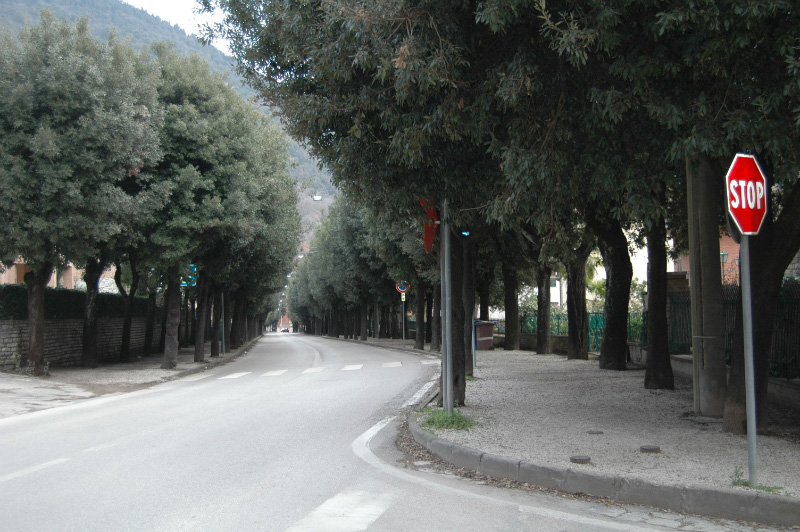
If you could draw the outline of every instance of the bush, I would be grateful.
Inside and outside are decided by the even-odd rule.
[[[86,292],[78,290],[58,289],[48,288],[45,293],[45,319],[83,319],[86,299]],[[23,320],[27,319],[27,286],[22,284],[0,285],[0,319],[10,319]],[[121,295],[101,293],[98,297],[98,317],[112,317],[119,318],[124,317],[124,302]],[[133,300],[133,317],[145,317],[147,312],[147,298],[138,297]]]
[[[0,285],[0,319],[25,319],[27,316],[27,287],[24,285]]]

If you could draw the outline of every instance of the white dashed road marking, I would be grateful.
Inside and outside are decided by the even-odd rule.
[[[337,531],[364,531],[387,510],[391,504],[394,497],[392,493],[351,489],[346,490],[324,502],[305,517],[286,530],[287,532],[316,531],[322,530]]]
[[[400,367],[402,366],[402,362],[387,362],[382,364],[382,367],[386,368],[395,367]]]
[[[191,375],[181,379],[180,380],[184,382],[189,382],[198,381],[207,378],[211,376],[211,374],[197,374],[195,375]]]
[[[363,368],[363,364],[358,364],[354,365],[347,365],[343,367],[341,371],[352,371],[359,370]]]
[[[317,373],[322,371],[325,369],[322,367],[313,367],[305,370],[301,373],[306,374]]]
[[[220,380],[223,379],[236,379],[252,373],[253,372],[243,372],[239,373],[233,373],[219,378]]]
[[[12,473],[4,476],[0,477],[0,483],[24,476],[31,473],[53,466],[69,461],[69,458],[61,458],[47,462]]]
[[[270,371],[262,375],[264,377],[272,377],[279,376],[285,374],[288,370],[283,369],[285,370],[280,370]]]

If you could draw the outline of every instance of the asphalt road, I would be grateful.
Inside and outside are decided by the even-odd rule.
[[[402,459],[394,444],[398,421],[439,372],[434,357],[297,335],[267,335],[243,358],[212,370],[128,394],[105,397],[0,420],[0,531],[62,531],[307,530],[461,530],[666,530],[653,521],[620,521],[617,509],[600,504],[492,487],[452,476],[398,467]]]

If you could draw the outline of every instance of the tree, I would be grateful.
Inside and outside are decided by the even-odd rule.
[[[266,123],[266,117],[235,94],[222,77],[211,75],[206,64],[197,57],[182,58],[163,44],[154,48],[164,80],[159,90],[159,100],[165,108],[165,122],[161,137],[164,158],[152,172],[170,186],[171,195],[168,203],[148,219],[147,244],[154,264],[167,273],[168,304],[180,305],[180,274],[192,264],[218,282],[225,282],[237,303],[235,336],[238,340],[246,329],[247,290],[253,300],[263,297],[264,286],[274,291],[273,281],[294,253],[299,232],[294,186],[285,174],[287,166],[286,145],[277,139],[277,131]],[[170,368],[176,364],[179,310],[170,308],[168,312],[167,341],[163,367]],[[202,341],[194,357],[203,360]],[[284,230],[283,238],[271,238],[276,230]],[[205,328],[201,328],[200,337],[205,339]],[[207,316],[205,305],[199,314]]]
[[[17,38],[5,35],[0,42],[0,89],[0,128],[3,132],[0,142],[0,207],[6,216],[6,228],[0,248],[0,255],[8,265],[19,257],[33,269],[26,277],[29,288],[29,324],[31,335],[30,350],[23,356],[22,365],[32,364],[37,375],[44,369],[44,290],[54,265],[99,256],[101,248],[121,231],[131,198],[123,185],[134,176],[146,179],[139,171],[159,158],[157,135],[160,113],[155,97],[156,74],[145,55],[136,55],[112,36],[106,44],[91,38],[86,19],[72,25],[58,21],[44,11],[39,24],[21,32]]]

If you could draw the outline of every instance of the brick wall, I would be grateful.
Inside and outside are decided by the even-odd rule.
[[[52,367],[76,366],[80,364],[82,348],[83,319],[64,320],[47,320],[45,327],[45,360]],[[28,325],[26,320],[0,320],[0,368],[11,369],[16,365],[15,355],[25,352],[28,347]],[[101,362],[112,362],[118,359],[121,343],[123,318],[99,318],[98,323],[98,351]],[[146,322],[146,318],[133,318],[131,329],[131,354],[134,358],[142,353]],[[157,349],[161,327],[156,326],[153,341],[153,349]]]

